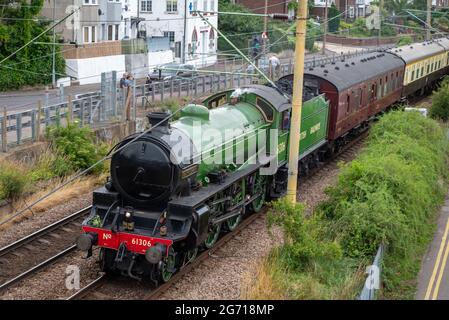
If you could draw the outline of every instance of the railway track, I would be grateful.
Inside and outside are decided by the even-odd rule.
[[[12,243],[0,249],[0,293],[18,282],[67,255],[76,249],[75,241],[81,227],[81,223],[90,211],[91,205],[70,215],[58,221]]]

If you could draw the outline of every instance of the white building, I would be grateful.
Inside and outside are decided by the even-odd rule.
[[[124,2],[130,2],[131,8],[137,2],[138,31],[139,36],[146,37],[169,37],[170,47],[175,56],[175,61],[188,63],[201,67],[213,64],[217,61],[216,50],[217,52],[217,34],[215,30],[197,14],[192,11],[203,11],[206,19],[216,28],[218,24],[218,0],[121,0]],[[124,31],[125,34],[131,34],[132,30]]]

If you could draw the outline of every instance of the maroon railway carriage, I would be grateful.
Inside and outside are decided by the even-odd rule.
[[[401,99],[401,94],[405,65],[402,59],[392,54],[385,52],[377,52],[351,58],[339,60],[331,64],[318,66],[313,68],[306,69],[304,73],[305,87],[318,87],[320,93],[324,93],[326,97],[330,102],[330,109],[328,133],[328,140],[332,142],[344,140],[345,136],[352,131],[356,133],[365,128],[370,120],[377,114]],[[289,75],[282,79],[292,80],[293,75]]]

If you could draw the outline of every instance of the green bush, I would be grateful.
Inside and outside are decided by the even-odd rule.
[[[413,41],[412,37],[410,36],[403,36],[397,41],[396,46],[402,46],[411,44]]]
[[[441,84],[438,90],[434,91],[432,98],[432,103],[429,114],[431,118],[439,120],[447,121],[449,118],[449,77],[446,77],[444,81]]]
[[[0,164],[0,199],[14,199],[19,197],[24,191],[27,184],[26,173],[24,169],[18,164],[14,164],[3,160]]]
[[[51,145],[57,156],[53,164],[53,168],[56,175],[61,176],[67,175],[69,172],[86,169],[88,168],[98,161],[107,152],[104,146],[96,144],[95,138],[92,130],[87,127],[80,128],[77,123],[71,123],[64,127],[50,127],[47,131],[47,137],[51,144]],[[103,163],[94,168],[92,172],[97,173],[103,170]]]
[[[341,248],[337,243],[326,241],[323,237],[322,231],[319,227],[319,225],[315,219],[303,219],[304,207],[301,203],[294,205],[285,199],[282,199],[271,203],[270,212],[268,216],[268,224],[270,228],[274,225],[278,225],[282,228],[284,235],[284,244],[282,248],[282,256],[287,265],[295,269],[303,268],[310,265],[314,260],[321,259],[339,259],[341,256]]]

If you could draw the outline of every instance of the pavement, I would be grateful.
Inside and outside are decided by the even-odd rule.
[[[437,229],[433,239],[424,257],[420,273],[418,279],[418,286],[415,299],[420,300],[449,300],[449,264],[448,264],[449,248],[449,193],[446,197],[445,202],[441,210],[440,216],[438,220]]]

